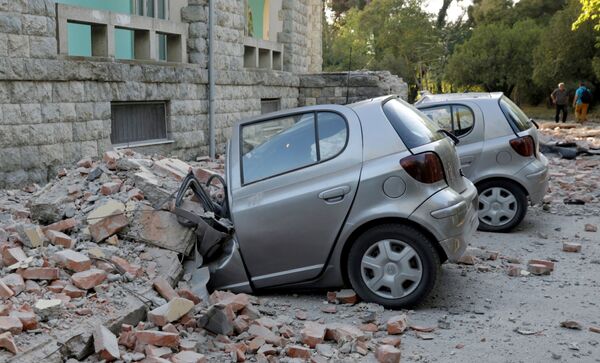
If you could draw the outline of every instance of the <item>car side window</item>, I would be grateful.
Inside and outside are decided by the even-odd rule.
[[[452,106],[454,125],[454,134],[459,137],[468,133],[473,129],[474,125],[474,117],[473,113],[471,109],[465,106],[459,105],[454,105]]]
[[[450,106],[444,106],[442,107],[438,107],[425,109],[421,111],[433,121],[437,124],[440,129],[446,130],[453,133],[452,120],[452,112]]]
[[[242,161],[243,183],[247,184],[307,166],[318,161],[315,147],[316,143],[315,120],[314,113],[308,113],[269,120],[243,126],[241,134],[242,138]]]
[[[319,112],[317,118],[319,145],[319,150],[320,156],[319,160],[326,160],[334,157],[343,150],[347,142],[348,132],[346,122],[340,115],[332,112]]]

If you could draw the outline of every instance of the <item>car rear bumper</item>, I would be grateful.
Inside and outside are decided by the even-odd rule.
[[[548,166],[548,159],[542,154],[540,154],[539,159],[536,159],[519,171],[518,175],[519,179],[523,181],[523,185],[526,189],[529,195],[530,201],[532,205],[540,203],[547,192],[548,186],[548,175],[549,171]]]
[[[418,223],[429,230],[436,238],[445,252],[450,261],[455,261],[460,258],[466,249],[467,243],[472,237],[478,226],[479,222],[477,213],[478,209],[478,203],[477,190],[473,184],[465,179],[467,186],[466,190],[459,194],[451,188],[446,188],[433,195],[410,215],[410,219]]]

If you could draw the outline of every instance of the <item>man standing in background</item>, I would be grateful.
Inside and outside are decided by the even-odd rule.
[[[587,121],[587,112],[590,104],[592,100],[592,95],[590,90],[585,86],[584,82],[580,82],[580,87],[576,91],[574,100],[573,105],[575,110],[577,121],[582,123]]]
[[[556,108],[555,122],[558,123],[559,121],[559,117],[562,110],[562,122],[565,123],[567,118],[568,110],[568,93],[565,87],[565,84],[561,82],[558,84],[558,88],[553,91],[551,95],[551,98]]]

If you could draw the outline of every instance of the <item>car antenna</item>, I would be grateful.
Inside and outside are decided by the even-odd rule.
[[[350,75],[352,64],[352,46],[350,47],[349,58],[349,63],[347,77],[347,81],[346,100],[346,106],[349,102],[349,89]]]

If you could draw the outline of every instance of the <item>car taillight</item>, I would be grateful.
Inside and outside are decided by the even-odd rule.
[[[434,152],[427,152],[409,156],[400,160],[400,164],[409,175],[420,182],[429,184],[437,182],[444,179],[444,169],[440,159]]]
[[[530,136],[525,136],[514,139],[510,140],[510,144],[513,149],[520,155],[525,157],[534,156],[535,144],[534,139]]]

